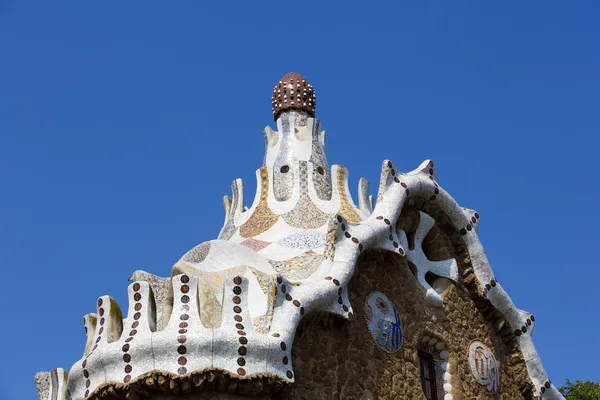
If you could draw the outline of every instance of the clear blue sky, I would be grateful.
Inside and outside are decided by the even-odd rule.
[[[600,380],[598,336],[598,240],[600,61],[600,3],[592,1],[494,2],[376,2],[372,3],[286,2],[113,2],[0,0],[0,303],[2,307],[0,399],[34,399],[33,373],[58,367],[68,369],[82,355],[85,339],[81,316],[94,311],[97,297],[109,293],[126,309],[127,278],[136,268],[167,276],[173,263],[193,245],[217,237],[223,218],[221,199],[234,178],[244,178],[248,202],[254,197],[255,169],[260,167],[264,149],[261,129],[272,122],[270,99],[273,84],[288,71],[299,71],[313,83],[318,97],[317,113],[327,131],[328,161],[349,167],[354,194],[358,178],[365,175],[376,189],[381,162],[388,157],[407,172],[429,157],[438,164],[440,183],[464,206],[478,210],[482,216],[480,235],[495,273],[518,306],[536,315],[535,342],[552,380],[559,386],[567,378]]]

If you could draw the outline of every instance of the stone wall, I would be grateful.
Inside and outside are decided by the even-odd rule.
[[[449,285],[443,294],[445,305],[441,308],[432,307],[424,301],[422,291],[405,260],[398,255],[379,251],[371,251],[362,256],[349,288],[354,320],[346,321],[316,314],[302,323],[294,344],[293,352],[296,381],[289,389],[289,399],[422,399],[422,393],[419,375],[417,348],[422,346],[423,337],[437,338],[445,343],[448,359],[452,399],[528,399],[531,392],[521,354],[512,340],[501,337],[493,321],[486,320],[476,305],[473,293],[461,282]],[[374,291],[382,292],[393,302],[400,316],[403,338],[402,348],[396,353],[387,353],[375,343],[366,324],[364,306],[366,298]],[[498,393],[492,393],[476,382],[471,372],[468,357],[469,344],[474,340],[481,341],[493,350],[500,368],[500,388]],[[463,276],[469,276],[463,263],[460,267]]]

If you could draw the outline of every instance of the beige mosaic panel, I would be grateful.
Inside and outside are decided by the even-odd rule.
[[[242,237],[247,238],[256,236],[270,229],[277,221],[279,217],[278,215],[274,214],[268,205],[267,201],[268,195],[268,168],[263,166],[260,170],[261,188],[261,192],[258,205],[250,217],[240,228],[239,232]]]

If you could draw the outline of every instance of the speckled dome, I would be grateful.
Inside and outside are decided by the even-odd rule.
[[[275,121],[280,113],[286,110],[301,110],[307,112],[310,116],[314,116],[316,109],[316,95],[312,86],[305,77],[295,72],[290,72],[281,78],[273,89],[272,100],[272,109]]]

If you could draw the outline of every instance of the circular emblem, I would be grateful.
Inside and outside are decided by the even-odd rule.
[[[388,352],[396,352],[400,349],[402,341],[402,333],[400,323],[400,319],[396,309],[392,302],[383,294],[379,292],[373,292],[368,297],[365,303],[365,310],[366,320],[372,337],[381,348]]]
[[[491,349],[479,341],[473,341],[469,348],[469,361],[472,373],[476,380],[479,384],[487,386],[488,391],[493,392],[497,392],[499,387],[499,374],[497,361]]]

